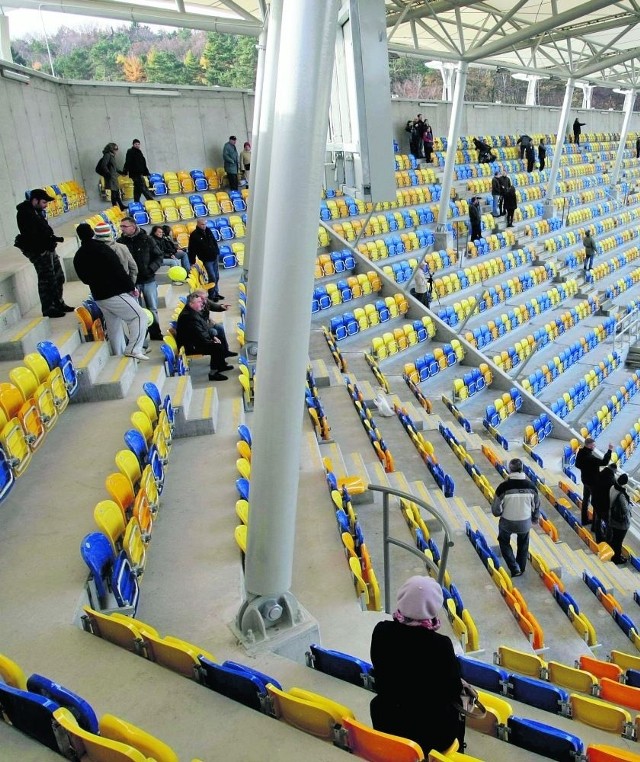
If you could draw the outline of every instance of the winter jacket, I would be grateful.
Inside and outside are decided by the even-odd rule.
[[[491,191],[492,195],[497,196],[501,195],[502,190],[499,178],[500,177],[494,176],[491,183]]]
[[[115,154],[107,150],[103,152],[103,161],[105,185],[107,190],[118,191],[119,189],[119,184],[118,180],[120,172],[117,168]]]
[[[74,258],[74,266],[80,280],[89,286],[94,299],[98,300],[107,299],[119,294],[132,292],[135,287],[134,283],[123,267],[117,255],[109,245],[99,240],[92,239],[82,243]]]
[[[203,230],[197,227],[190,233],[189,242],[188,253],[191,264],[195,263],[196,256],[203,262],[217,261],[220,252],[218,245],[211,231],[208,227]]]
[[[239,174],[239,159],[238,152],[235,145],[229,141],[223,146],[223,159],[224,169],[227,174]]]
[[[35,208],[29,200],[26,200],[16,206],[17,214],[17,224],[20,232],[15,241],[15,245],[28,257],[40,255],[46,251],[54,251],[57,244],[57,239],[53,230],[47,221],[44,211]]]
[[[214,343],[211,337],[209,321],[205,319],[202,313],[195,310],[187,304],[180,313],[176,325],[176,340],[179,347],[184,347],[188,355],[199,352],[204,348],[210,347]]]
[[[531,144],[532,140],[532,138],[525,134],[520,136],[516,143],[525,147]]]
[[[614,468],[607,466],[600,471],[596,477],[594,483],[590,485],[592,493],[592,501],[594,512],[604,518],[608,517],[610,510],[610,491],[616,479]]]
[[[589,236],[585,235],[582,242],[587,256],[592,256],[596,254],[596,245],[594,239],[590,234]]]
[[[476,225],[480,226],[481,221],[481,217],[480,212],[478,206],[474,203],[469,203],[469,216],[471,223],[475,223]]]
[[[136,263],[127,247],[120,243],[113,241],[107,243],[107,245],[114,251],[121,263],[124,269],[128,274],[134,284],[136,283],[138,270]]]
[[[540,502],[537,488],[523,472],[510,473],[508,478],[497,486],[492,507],[493,516],[499,516],[509,522],[526,522],[530,526],[531,520],[537,522],[540,510]]]
[[[509,187],[510,188],[512,185],[510,178],[506,175],[502,175],[499,177],[499,181],[501,189],[503,195]]]
[[[127,174],[132,178],[140,176],[149,176],[150,174],[144,155],[140,149],[135,147],[132,147],[127,150],[124,167],[123,168],[123,173]]]
[[[582,446],[577,452],[575,464],[579,471],[580,469],[582,483],[590,486],[595,484],[600,472],[600,468],[605,466],[609,463],[612,453],[609,449],[602,458],[598,457],[590,448]]]
[[[546,147],[542,144],[538,146],[538,157],[539,161],[543,161],[546,157]]]
[[[582,123],[576,118],[573,124],[573,131],[574,135],[578,136],[581,135],[581,126],[583,126],[587,123]]]
[[[504,197],[504,207],[506,211],[515,211],[517,208],[517,198],[515,188],[511,186],[505,190]]]
[[[148,283],[154,281],[156,272],[162,264],[163,257],[160,249],[156,246],[154,241],[147,235],[145,231],[139,228],[134,236],[122,236],[118,239],[118,243],[124,244],[129,250],[138,268],[138,272],[137,283],[142,284]]]
[[[631,509],[631,505],[628,494],[624,488],[616,483],[610,489],[609,501],[611,505],[609,519],[609,526],[614,529],[628,530],[630,526]]]

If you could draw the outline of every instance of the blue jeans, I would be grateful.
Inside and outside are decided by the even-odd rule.
[[[216,260],[203,262],[203,264],[207,273],[209,281],[215,283],[215,287],[210,291],[210,295],[215,296],[219,296],[219,290],[218,286],[219,282],[219,267],[217,259]]]
[[[493,216],[499,216],[499,207],[500,195],[492,195],[492,212]]]
[[[512,533],[503,529],[499,524],[498,541],[502,555],[512,575],[518,571],[524,572],[526,567],[528,557],[529,535],[529,531],[521,533],[516,533],[517,541],[517,550],[515,558],[510,542]]]
[[[183,252],[182,254],[177,253],[175,258],[167,257],[163,258],[163,265],[170,267],[178,265],[184,268],[188,274],[191,267],[187,253]]]
[[[155,322],[159,323],[158,313],[157,309],[158,305],[158,293],[157,284],[155,280],[145,283],[137,284],[143,298],[144,306],[151,311],[154,316]]]

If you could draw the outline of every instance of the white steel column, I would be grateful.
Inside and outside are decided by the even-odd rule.
[[[436,231],[442,233],[448,218],[448,202],[453,181],[455,158],[463,109],[468,67],[467,62],[461,62],[458,66],[455,89],[452,106],[452,113],[447,141],[447,154],[442,181],[442,187]]]
[[[247,636],[261,629],[263,638],[270,623],[290,626],[299,620],[298,604],[289,592],[292,577],[305,381],[311,320],[311,301],[314,284],[314,266],[317,249],[318,205],[322,184],[328,113],[338,18],[338,0],[283,0],[281,38],[286,41],[278,51],[277,82],[273,95],[275,102],[268,194],[263,228],[254,226],[254,237],[263,237],[265,285],[260,311],[260,353],[258,358],[255,409],[252,422],[252,466],[249,525],[245,583],[247,598],[237,615],[237,627]]]
[[[260,36],[260,51],[263,61],[262,73],[258,67],[254,108],[253,135],[255,144],[252,148],[251,181],[248,209],[248,236],[246,244],[243,276],[247,286],[247,303],[245,319],[245,345],[244,352],[251,366],[255,363],[259,334],[259,315],[264,279],[264,259],[265,243],[264,238],[269,190],[272,144],[275,131],[274,124],[275,97],[282,18],[282,0],[271,0],[266,30],[266,49],[263,48],[264,34]]]
[[[557,130],[557,141],[554,150],[553,158],[546,190],[544,217],[553,217],[553,201],[555,193],[555,187],[561,159],[562,149],[564,145],[566,133],[571,107],[571,102],[575,84],[573,79],[570,78],[566,84],[565,93]]]
[[[635,101],[636,94],[634,90],[629,90],[625,92],[624,110],[624,116],[622,125],[619,145],[616,156],[615,165],[610,177],[610,188],[612,193],[618,183],[625,149],[626,138],[628,133],[630,121],[633,112],[633,108]]]
[[[0,60],[12,62],[11,46],[10,41],[10,37],[9,18],[0,12]]]

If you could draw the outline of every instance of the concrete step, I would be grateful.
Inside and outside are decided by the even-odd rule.
[[[48,339],[51,333],[50,318],[38,317],[30,319],[20,318],[7,329],[0,332],[0,361],[9,360],[21,360],[27,353],[36,351],[36,346],[39,341]]]
[[[0,331],[10,330],[18,321],[21,317],[21,312],[19,306],[15,303],[9,302],[4,304],[0,305]]]
[[[121,399],[126,396],[136,377],[138,362],[132,358],[121,356],[108,356],[98,375],[91,382],[80,385],[76,395],[77,401],[99,401]],[[89,374],[82,375],[88,380]]]
[[[91,386],[94,383],[105,366],[110,356],[109,346],[107,342],[88,342],[81,343],[73,353],[72,358],[79,377],[79,393]]]
[[[211,434],[215,433],[218,427],[219,401],[217,391],[214,386],[209,385],[203,388],[194,389],[189,375],[178,377],[166,378],[162,390],[162,394],[170,394],[175,414],[175,424],[174,437],[178,438]]]

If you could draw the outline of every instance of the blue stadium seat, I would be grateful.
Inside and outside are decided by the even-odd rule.
[[[27,680],[27,690],[48,699],[69,710],[74,716],[81,728],[89,732],[99,733],[98,720],[93,709],[87,701],[59,684],[43,676],[33,673]]]
[[[576,735],[565,732],[546,724],[512,715],[507,721],[509,743],[559,762],[574,762],[575,758],[582,754],[584,747],[582,740]]]
[[[5,718],[12,726],[56,752],[60,751],[53,728],[53,712],[59,709],[59,705],[47,698],[30,692],[14,688],[3,682],[0,682],[0,705],[2,709],[1,717]]]
[[[221,664],[215,663],[201,655],[198,657],[200,664],[200,672],[203,684],[212,690],[257,711],[262,711],[264,701],[267,695],[265,684],[254,675],[230,667],[228,661]]]
[[[115,557],[110,541],[102,532],[93,532],[83,538],[80,548],[82,557],[89,569],[91,581],[95,590],[96,601],[89,585],[89,591],[90,605],[97,610],[103,610],[107,605],[108,589],[107,585]]]
[[[521,702],[555,714],[563,714],[568,701],[568,693],[562,689],[545,681],[529,677],[514,674],[510,674],[508,681],[508,695],[512,698]]]
[[[507,671],[495,665],[489,664],[463,656],[458,656],[462,677],[476,687],[496,693],[505,693],[509,675]]]
[[[51,341],[42,341],[37,343],[37,350],[44,358],[52,371],[55,367],[59,367],[63,376],[69,397],[73,396],[77,390],[78,384],[78,379],[70,355],[61,356],[57,347]]]
[[[317,644],[311,644],[306,656],[308,666],[337,678],[356,685],[371,689],[373,681],[372,665],[351,655],[338,651],[325,649]]]
[[[250,483],[248,479],[244,478],[240,478],[236,480],[236,488],[239,494],[240,498],[249,501],[249,495]]]
[[[134,616],[136,612],[139,598],[139,588],[136,574],[133,569],[128,559],[124,550],[119,553],[114,563],[111,581],[112,590],[117,603],[119,607],[124,608],[131,609]]]

